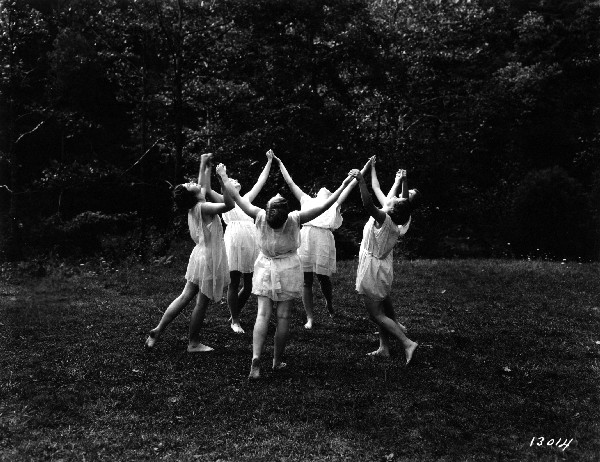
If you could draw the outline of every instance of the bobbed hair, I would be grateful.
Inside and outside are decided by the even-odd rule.
[[[288,201],[279,194],[272,199],[268,202],[266,210],[266,221],[269,226],[274,229],[282,228],[288,217]]]
[[[420,205],[422,201],[422,197],[420,192],[415,188],[412,195],[410,195],[409,200],[398,203],[387,213],[396,225],[401,226],[407,223],[413,211],[417,209]]]
[[[390,217],[394,223],[398,226],[405,225],[408,221],[411,215],[411,210],[409,202],[405,200],[405,202],[396,203],[392,209],[387,212]]]
[[[173,193],[173,197],[176,207],[178,211],[187,211],[191,208],[195,206],[198,201],[196,194],[186,188],[182,183],[174,187]]]

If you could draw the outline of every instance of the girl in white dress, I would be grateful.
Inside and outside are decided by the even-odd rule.
[[[320,205],[311,209],[289,212],[287,202],[282,196],[278,195],[269,200],[265,209],[254,206],[239,194],[227,177],[225,167],[220,164],[217,168],[217,173],[221,175],[224,186],[244,212],[254,218],[258,233],[260,252],[254,266],[253,291],[258,297],[258,311],[253,334],[253,354],[249,379],[257,379],[260,375],[260,359],[266,336],[270,317],[275,303],[277,312],[277,326],[274,342],[273,370],[278,370],[287,366],[282,360],[288,334],[288,319],[292,299],[301,298],[303,279],[301,263],[297,251],[300,244],[300,225],[315,218],[329,208],[339,197],[345,187],[352,181],[351,177],[346,178],[340,187],[325,201]]]
[[[307,329],[312,329],[314,322],[313,280],[316,273],[326,303],[326,307],[331,317],[335,315],[332,303],[332,288],[331,277],[336,271],[336,250],[334,237],[332,232],[340,227],[343,221],[340,210],[341,206],[357,183],[354,179],[345,189],[335,203],[318,217],[304,224],[301,229],[301,244],[298,251],[302,264],[304,275],[304,284],[302,298],[307,317],[307,323],[303,326]],[[288,186],[301,205],[301,210],[311,209],[325,201],[331,196],[331,192],[326,188],[321,188],[315,197],[311,197],[296,185],[281,160],[279,164],[282,175]]]
[[[151,330],[145,344],[147,349],[151,349],[166,328],[197,294],[197,301],[190,320],[188,352],[204,352],[213,350],[209,346],[202,344],[199,337],[200,328],[211,300],[218,301],[222,298],[224,287],[229,283],[229,273],[223,238],[223,230],[219,214],[232,209],[235,204],[229,194],[224,194],[224,203],[206,202],[204,187],[206,177],[210,175],[210,156],[202,155],[198,184],[188,183],[176,186],[174,190],[174,198],[178,210],[188,210],[188,224],[191,238],[196,244],[190,256],[185,276],[187,282],[182,292],[167,308],[157,326]]]
[[[406,170],[398,171],[395,182],[387,196],[382,193],[377,180],[375,168],[375,157],[371,161],[372,188],[383,207],[378,208],[374,205],[364,180],[363,174],[355,169],[350,174],[358,180],[363,204],[371,217],[363,229],[363,238],[360,249],[356,283],[356,291],[363,296],[364,302],[370,316],[379,327],[380,349],[368,354],[389,357],[389,335],[396,337],[403,344],[407,365],[410,361],[418,344],[409,339],[404,333],[405,328],[396,321],[392,302],[390,297],[391,285],[393,281],[393,248],[399,237],[407,232],[410,224],[410,214],[417,204],[419,195],[417,190],[408,191]],[[402,192],[399,198],[395,195],[401,183]]]
[[[227,300],[231,316],[231,328],[234,332],[242,334],[244,331],[240,324],[240,312],[249,298],[252,288],[252,280],[254,264],[259,252],[256,230],[253,219],[244,213],[242,209],[236,204],[232,210],[221,215],[227,226],[225,230],[224,238],[230,274],[230,282],[227,293]],[[273,157],[273,151],[269,150],[266,154],[268,160],[254,187],[242,196],[252,203],[263,187],[268,177],[271,168]],[[210,178],[207,178],[206,191],[207,197],[214,202],[223,202],[223,196],[212,190]],[[241,188],[240,183],[236,180],[229,178],[238,193]],[[243,276],[243,286],[240,291],[239,287]]]

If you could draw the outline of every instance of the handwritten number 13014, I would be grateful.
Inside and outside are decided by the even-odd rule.
[[[562,437],[557,440],[551,439],[546,440],[544,437],[533,437],[530,443],[530,447],[535,445],[540,446],[553,446],[555,445],[564,452],[569,446],[573,440],[572,437],[568,442],[566,438],[561,445]],[[537,443],[535,442],[537,439]]]

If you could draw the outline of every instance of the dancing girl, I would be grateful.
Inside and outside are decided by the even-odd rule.
[[[331,317],[335,316],[332,298],[332,288],[331,275],[337,271],[336,262],[336,250],[333,232],[341,226],[343,219],[340,210],[341,206],[357,183],[354,179],[344,190],[336,201],[323,213],[316,218],[304,224],[301,229],[301,244],[298,251],[302,264],[304,285],[302,299],[307,318],[305,329],[312,329],[314,324],[314,314],[313,283],[315,273],[319,282],[326,303],[326,307]],[[279,160],[280,171],[289,188],[301,205],[301,211],[311,209],[327,200],[333,194],[326,188],[321,188],[314,198],[305,193],[293,180],[283,163]]]
[[[157,326],[151,330],[145,344],[147,349],[152,349],[166,328],[197,294],[197,300],[190,319],[188,352],[206,352],[214,349],[200,342],[200,328],[210,301],[218,301],[222,298],[224,287],[229,283],[229,273],[223,238],[223,230],[219,214],[233,209],[234,203],[231,196],[226,192],[223,197],[224,203],[206,202],[204,187],[211,171],[210,155],[202,155],[198,183],[189,183],[177,185],[172,192],[177,209],[188,213],[188,224],[191,238],[196,244],[190,256],[185,276],[186,284],[182,292],[167,308]]]
[[[254,267],[253,286],[252,293],[258,296],[258,311],[253,333],[253,352],[249,379],[256,379],[260,378],[260,360],[266,338],[269,320],[276,304],[277,324],[274,341],[273,370],[279,370],[287,366],[282,360],[289,330],[289,314],[292,300],[301,297],[303,281],[302,267],[297,251],[300,244],[300,225],[311,221],[330,207],[339,197],[343,190],[352,181],[351,177],[346,178],[340,187],[325,201],[312,209],[289,212],[287,200],[278,194],[267,202],[266,209],[259,208],[240,195],[227,177],[225,165],[219,164],[216,171],[221,177],[224,187],[246,214],[255,219],[258,234],[260,251]]]
[[[233,209],[221,215],[226,224],[224,239],[230,274],[230,281],[227,293],[227,300],[230,313],[231,329],[236,333],[245,333],[240,323],[240,312],[248,300],[252,290],[252,281],[254,264],[259,252],[256,229],[253,219],[242,210],[236,203]],[[268,178],[273,159],[273,151],[269,150],[266,154],[268,160],[255,185],[243,197],[252,203],[262,189]],[[215,202],[224,202],[224,196],[212,190],[209,176],[206,183],[206,197]],[[229,178],[234,187],[239,193],[241,186],[237,180]],[[242,290],[238,288],[243,281]]]
[[[382,207],[378,208],[374,205],[364,179],[363,173],[353,169],[350,174],[358,180],[362,202],[370,217],[363,230],[363,238],[361,243],[356,281],[356,291],[363,296],[364,303],[371,318],[379,327],[379,348],[368,355],[389,357],[389,335],[396,337],[403,345],[406,363],[409,364],[418,345],[406,336],[404,327],[396,321],[393,304],[390,297],[391,287],[393,280],[393,248],[399,237],[406,233],[410,225],[411,213],[416,207],[420,196],[417,190],[409,191],[407,185],[407,175],[405,170],[398,170],[394,184],[386,197],[380,189],[375,169],[375,156],[371,161],[372,188]],[[402,191],[399,198],[396,194],[400,185],[402,185]]]

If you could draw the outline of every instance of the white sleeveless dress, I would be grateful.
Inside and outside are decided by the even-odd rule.
[[[223,229],[219,215],[215,214],[209,225],[204,224],[201,214],[201,202],[188,211],[188,223],[190,235],[196,244],[190,256],[186,272],[185,279],[199,286],[199,291],[213,301],[221,300],[224,288],[230,282],[228,265],[223,236]]]
[[[298,252],[302,262],[303,272],[311,272],[322,275],[330,276],[337,271],[336,262],[336,250],[334,237],[332,231],[340,227],[343,221],[340,210],[340,206],[337,202],[319,216],[303,225],[301,231],[301,244]],[[306,210],[318,206],[321,202],[319,199],[310,197],[306,195],[301,198],[301,210]]]
[[[274,301],[281,301],[290,300],[302,297],[303,283],[303,276],[300,258],[297,251],[300,244],[300,219],[298,210],[288,214],[287,222],[279,229],[273,229],[267,224],[265,211],[261,210],[255,220],[260,251],[254,266],[253,285],[252,294],[267,297]]]
[[[372,216],[363,228],[363,237],[359,253],[359,261],[356,280],[356,291],[374,301],[382,301],[390,294],[393,277],[393,249],[399,237],[407,232],[410,225],[410,217],[406,224],[401,226],[396,225],[386,213],[385,222],[377,229],[375,220]]]
[[[259,252],[256,227],[252,218],[243,212],[244,211],[235,203],[235,208],[221,215],[227,226],[225,230],[224,239],[229,268],[229,271],[238,271],[244,273],[252,273],[254,269],[254,264]]]

